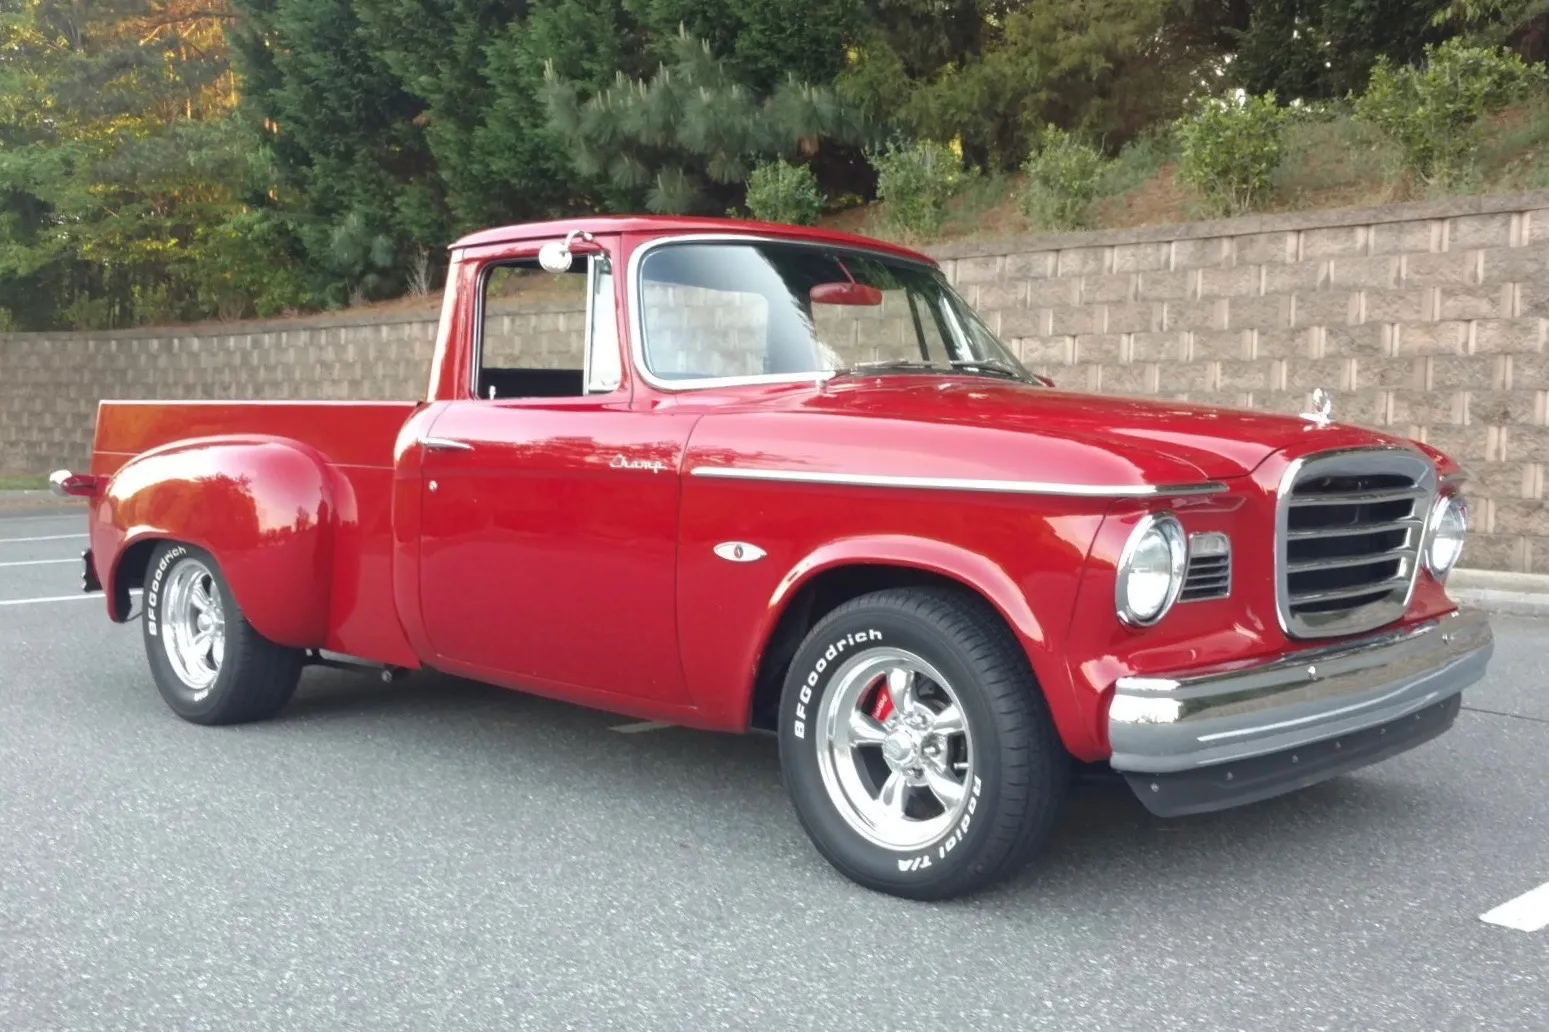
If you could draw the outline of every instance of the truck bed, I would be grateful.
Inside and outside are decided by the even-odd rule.
[[[352,498],[339,509],[333,542],[329,650],[379,662],[411,666],[418,664],[401,630],[394,603],[392,572],[392,499],[395,441],[402,426],[416,406],[416,402],[240,401],[104,401],[99,406],[90,472],[99,478],[109,477],[135,456],[173,442],[215,436],[270,436],[295,441],[311,448],[349,487]]]
[[[172,442],[197,437],[237,434],[278,436],[293,439],[315,448],[331,466],[392,469],[395,436],[417,403],[407,402],[267,401],[104,401],[99,404],[93,448],[93,474],[108,475],[133,456]]]

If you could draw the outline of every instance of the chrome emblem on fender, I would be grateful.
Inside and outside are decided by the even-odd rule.
[[[624,455],[615,455],[609,464],[610,468],[617,470],[646,470],[658,474],[667,470],[667,465],[659,460],[649,459],[631,459]]]
[[[731,541],[719,544],[714,547],[715,554],[723,559],[734,562],[753,562],[765,556],[766,552],[757,546],[744,542]]]
[[[1300,414],[1302,417],[1321,429],[1332,424],[1332,409],[1333,399],[1331,393],[1322,388],[1316,388],[1312,396],[1312,403],[1314,411]]]

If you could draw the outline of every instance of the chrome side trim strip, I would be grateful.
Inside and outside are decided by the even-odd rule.
[[[1051,496],[1107,498],[1199,496],[1220,493],[1228,490],[1225,484],[1216,482],[1182,485],[1090,485],[1029,481],[839,473],[738,467],[698,466],[690,470],[690,475],[711,478],[929,490],[950,490]]]
[[[451,439],[435,437],[423,437],[418,441],[424,449],[434,451],[473,451],[473,446],[466,442]]]

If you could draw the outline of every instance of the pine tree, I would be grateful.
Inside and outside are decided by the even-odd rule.
[[[536,70],[524,76],[520,67],[509,68],[511,42],[530,36],[525,0],[355,0],[353,7],[361,21],[361,36],[407,91],[422,102],[425,139],[447,193],[447,203],[455,230],[464,231],[486,225],[552,215],[565,194],[558,180],[564,164],[551,140],[534,138],[544,129],[533,97],[539,78]],[[518,76],[517,90],[525,94],[529,115],[508,123],[510,108],[496,110],[502,95],[495,80]]]
[[[445,189],[424,130],[427,102],[407,91],[388,63],[375,51],[351,0],[231,0],[243,18],[228,34],[244,86],[240,109],[249,128],[269,148],[277,175],[276,195],[289,216],[329,303],[339,304],[354,296],[389,296],[401,290],[418,247],[442,248],[451,234]]]
[[[826,140],[842,145],[861,143],[868,129],[855,108],[841,101],[831,90],[788,78],[763,97],[735,78],[707,44],[680,30],[674,44],[675,61],[659,66],[650,79],[632,79],[620,72],[612,85],[584,99],[580,84],[561,77],[551,64],[547,70],[544,97],[552,129],[573,142],[573,166],[579,175],[600,185],[614,208],[627,209],[642,206],[656,212],[722,211],[737,198],[754,165],[765,158],[814,155]]]
[[[672,60],[674,38],[680,27],[690,36],[705,40],[715,54],[723,55],[730,74],[759,94],[770,92],[791,76],[802,82],[829,83],[843,69],[846,47],[858,39],[868,19],[862,0],[721,0],[715,4],[696,0],[625,0],[625,5],[638,23],[663,44],[652,56]]]

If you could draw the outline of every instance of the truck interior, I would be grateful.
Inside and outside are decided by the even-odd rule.
[[[551,275],[540,269],[537,260],[522,260],[494,266],[485,273],[479,318],[478,369],[475,390],[479,399],[498,399],[552,397],[580,397],[586,393],[586,335],[581,325],[554,330],[541,329],[535,334],[520,333],[516,321],[504,311],[503,301],[517,296],[522,282]],[[561,274],[567,282],[561,296],[569,297],[573,291],[584,299],[589,262],[578,259],[568,273]],[[560,313],[558,318],[576,320],[572,313]]]

